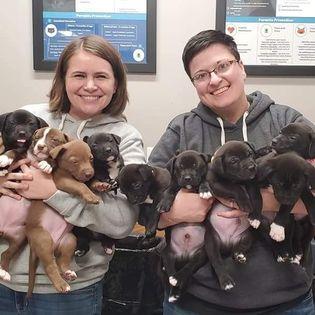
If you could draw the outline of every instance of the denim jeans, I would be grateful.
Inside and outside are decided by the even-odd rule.
[[[95,284],[79,290],[72,291],[66,294],[57,293],[47,294],[37,294],[33,293],[30,299],[26,301],[26,293],[14,291],[0,284],[0,315],[11,315],[15,314],[30,315],[100,315],[102,310],[103,280]]]
[[[194,312],[184,309],[173,303],[169,303],[165,298],[163,305],[163,315],[209,315],[207,314],[216,315],[225,315],[240,314],[238,315],[245,314],[252,315],[256,314],[267,315],[315,315],[315,311],[312,292],[311,292],[298,304],[294,306],[287,310],[283,311],[259,312],[234,312],[232,313],[215,309],[211,309],[211,307],[207,308],[204,312]]]

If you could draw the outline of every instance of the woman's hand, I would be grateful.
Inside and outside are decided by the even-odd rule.
[[[23,173],[33,177],[32,181],[28,182],[28,187],[25,189],[18,189],[18,193],[22,196],[28,199],[47,199],[51,197],[57,190],[51,174],[47,174],[35,167],[24,164],[25,165],[21,165],[21,169]]]
[[[22,165],[29,162],[29,160],[27,159],[22,159],[17,162],[12,164],[8,169],[9,173],[8,173],[4,176],[0,176],[0,194],[2,194],[18,200],[22,199],[21,198],[21,195],[17,194],[15,191],[22,189],[23,190],[28,188],[29,183],[32,179],[33,178],[32,174],[26,174],[19,172],[16,173],[12,172],[14,170],[18,168]]]
[[[190,193],[183,189],[181,189],[177,194],[173,204],[169,212],[162,213],[160,217],[158,228],[162,229],[167,227],[173,225],[183,222],[201,222],[205,219],[208,212],[212,205],[214,199],[212,197],[208,200],[200,198],[198,193]]]

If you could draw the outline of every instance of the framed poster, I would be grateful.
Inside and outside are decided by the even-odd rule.
[[[117,48],[129,73],[156,73],[156,0],[32,0],[33,18],[33,48],[34,70],[53,70],[60,55],[64,47],[72,40],[77,37],[92,34],[100,35],[108,40],[111,44]]]
[[[216,28],[234,37],[247,72],[250,75],[273,76],[315,76],[315,0],[257,0],[253,1],[249,0],[217,0],[216,5]]]

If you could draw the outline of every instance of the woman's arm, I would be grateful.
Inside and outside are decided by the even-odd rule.
[[[43,179],[43,175],[37,174],[36,179],[34,174],[34,183],[37,181],[36,185],[30,185],[29,191],[35,195],[38,194],[38,187],[41,187],[41,196],[47,204],[63,215],[68,222],[78,226],[86,227],[97,232],[104,233],[109,236],[115,238],[121,238],[127,236],[131,231],[136,222],[138,215],[138,208],[130,205],[125,196],[118,191],[117,196],[113,192],[107,193],[97,193],[101,199],[101,203],[97,205],[88,204],[78,197],[74,196],[62,191],[55,190],[51,184],[52,179],[48,180],[45,185],[39,181]],[[129,163],[145,163],[145,158],[142,143],[142,139],[138,133],[135,133],[130,136],[124,138],[120,147],[123,159]],[[24,195],[32,199],[32,196],[25,191]],[[39,176],[42,179],[38,180]]]

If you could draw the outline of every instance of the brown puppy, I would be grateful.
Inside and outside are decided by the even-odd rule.
[[[57,167],[53,174],[54,181],[58,189],[81,197],[88,203],[98,204],[100,200],[84,183],[89,180],[94,176],[93,161],[93,156],[89,147],[83,140],[73,140],[50,151],[50,156],[55,160]]]

